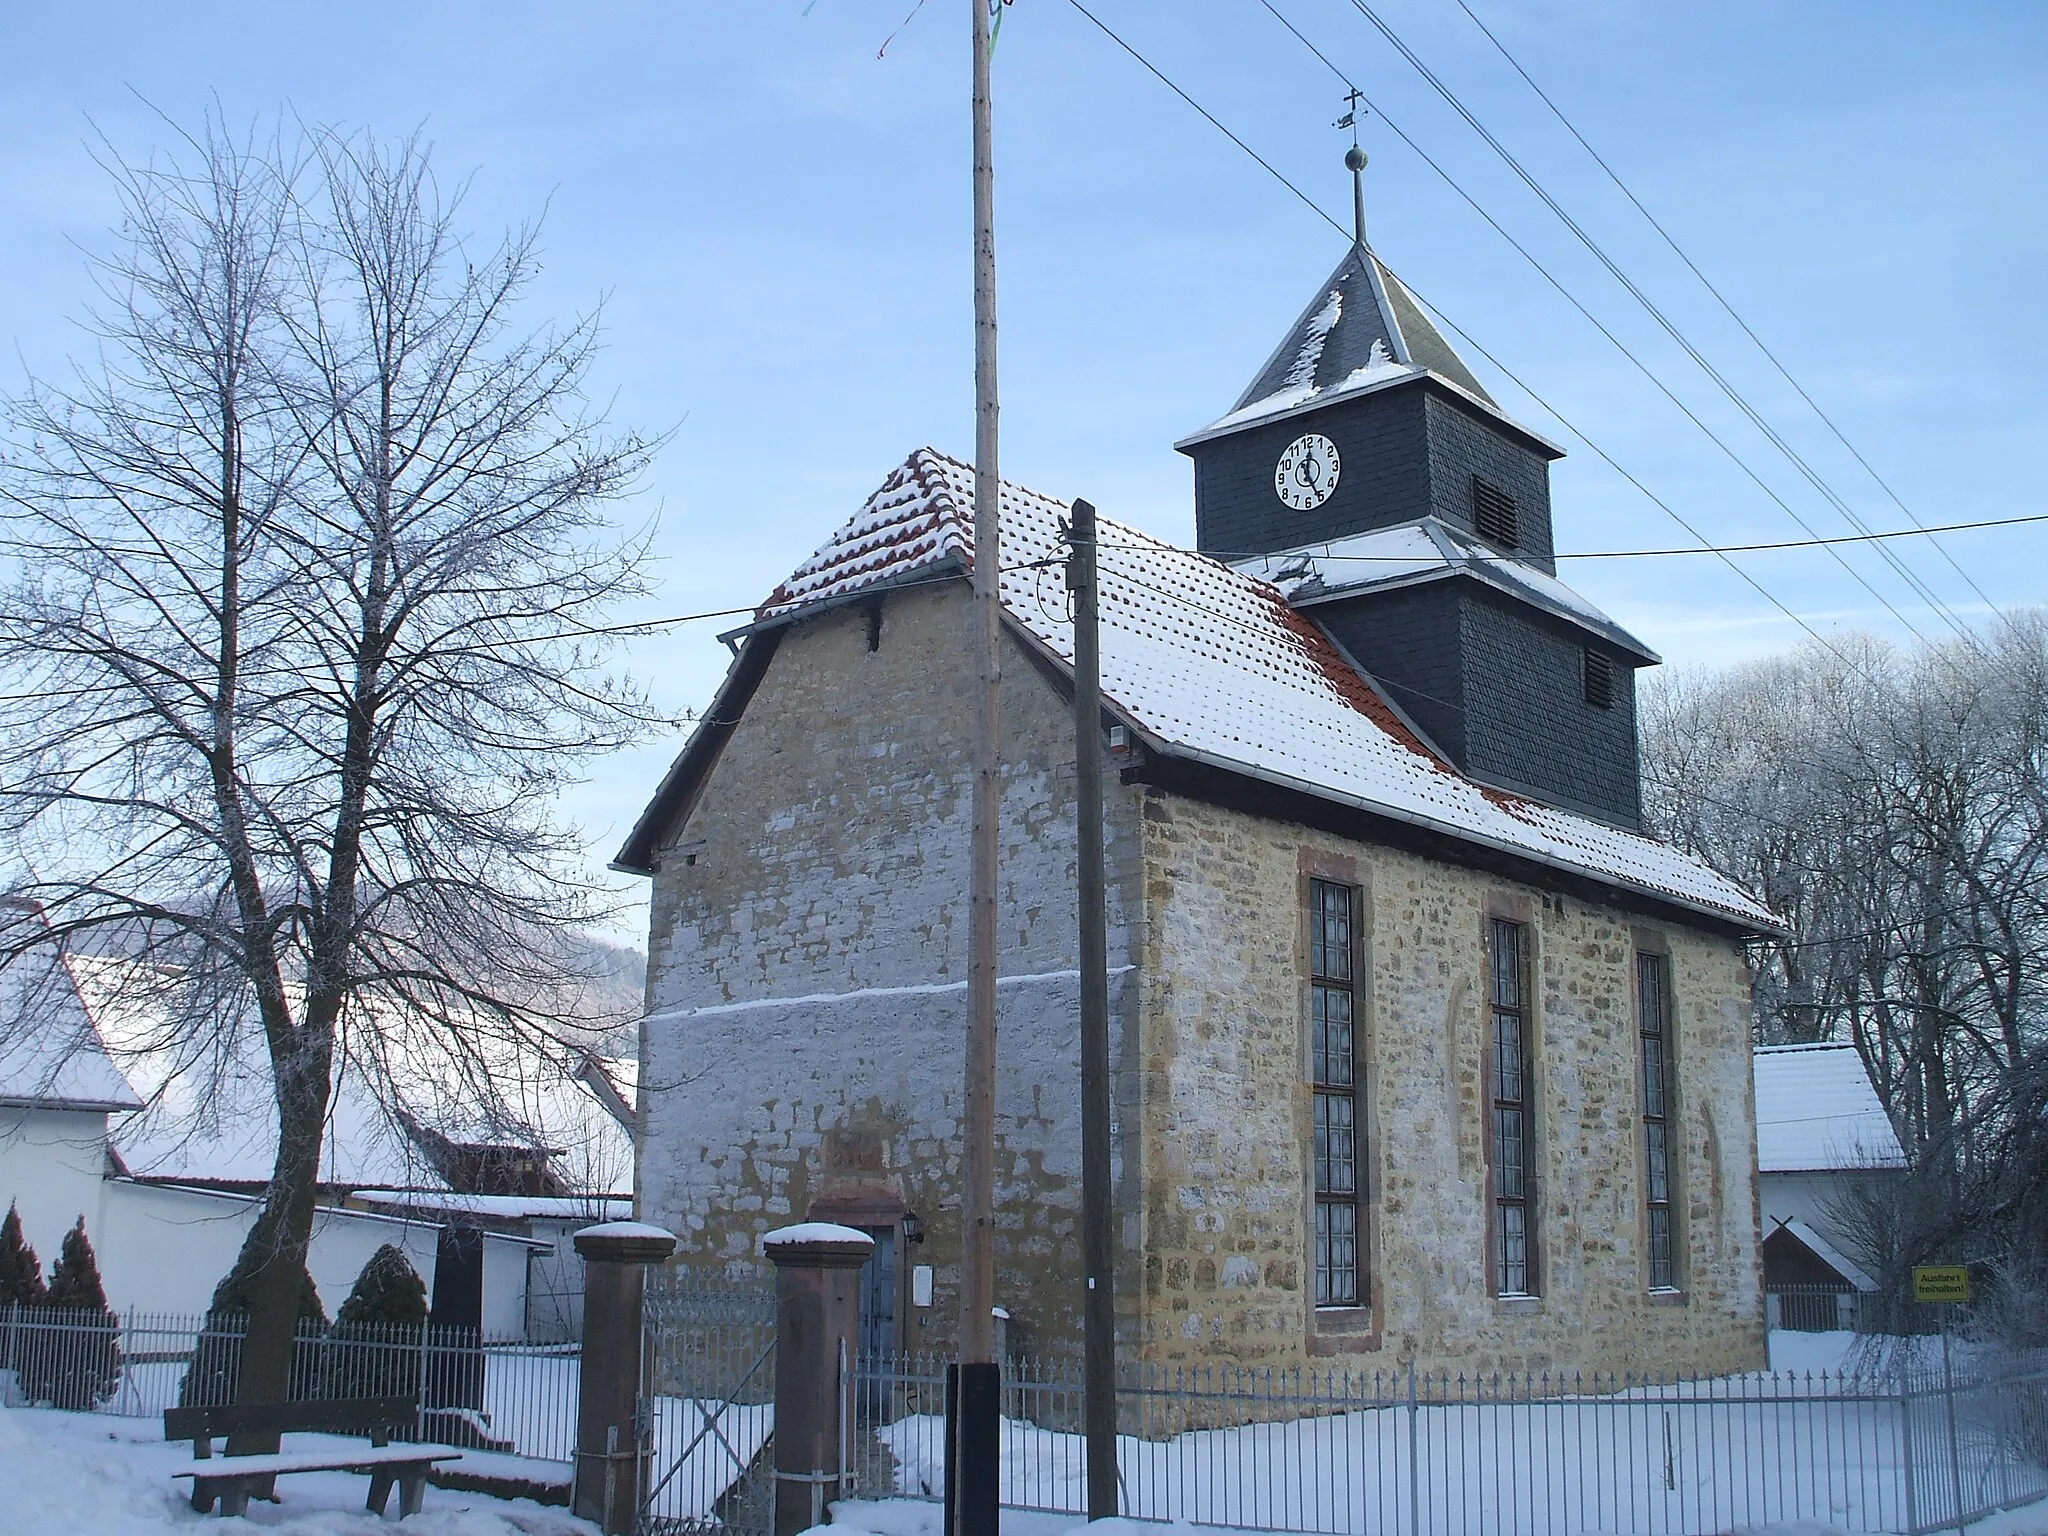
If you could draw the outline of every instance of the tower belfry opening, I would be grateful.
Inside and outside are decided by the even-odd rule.
[[[1556,578],[1549,467],[1564,451],[1508,415],[1366,238],[1363,148],[1354,143],[1345,158],[1354,183],[1354,241],[1226,415],[1175,444],[1194,461],[1197,547],[1281,583],[1294,606],[1322,626],[1429,742],[1472,779],[1635,829],[1642,821],[1632,673],[1658,656]],[[1589,703],[1588,670],[1612,677],[1605,706]]]

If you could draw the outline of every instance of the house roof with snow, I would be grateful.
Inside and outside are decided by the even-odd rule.
[[[402,1030],[343,1028],[319,1169],[322,1182],[339,1186],[430,1187],[448,1182],[448,1153],[505,1148],[546,1161],[572,1190],[615,1188],[631,1179],[631,1134],[588,1081],[507,1040],[472,1041],[492,1084],[492,1100],[481,1102],[463,1070]],[[100,955],[70,961],[112,1058],[145,1095],[111,1137],[123,1165],[139,1179],[252,1187],[268,1180],[274,1168],[277,1129],[272,1080],[263,1042],[253,1016],[201,1038],[171,1025],[166,1011],[175,1001],[148,966]],[[605,1076],[608,1065],[586,1056],[583,1068]]]
[[[1099,522],[1101,664],[1104,699],[1147,751],[1253,779],[1503,855],[1569,872],[1607,888],[1687,910],[1743,932],[1776,931],[1779,923],[1759,902],[1694,858],[1653,839],[1477,784],[1461,775],[1428,747],[1279,587],[1252,574],[1106,520]],[[764,669],[770,648],[751,643],[790,622],[903,585],[961,576],[973,561],[973,474],[970,466],[928,448],[913,453],[845,526],[770,593],[736,637],[749,637],[717,698],[624,844],[614,867],[651,873],[659,841],[687,811]],[[1000,591],[1009,633],[1055,665],[1071,666],[1074,633],[1063,603],[1044,600],[1039,562],[1060,558],[1067,503],[1005,481],[998,495],[1005,557]]]
[[[1843,1042],[1758,1047],[1753,1054],[1759,1167],[1763,1173],[1829,1171],[1904,1167],[1906,1160],[1896,1130],[1886,1114],[1855,1046]]]
[[[0,967],[0,1106],[114,1112],[140,1109],[143,1102],[111,1057],[68,963],[53,944],[35,944]],[[24,928],[48,929],[40,907],[11,899],[0,902],[0,954],[17,946]]]

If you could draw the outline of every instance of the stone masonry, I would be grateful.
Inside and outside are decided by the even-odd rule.
[[[937,1269],[935,1305],[901,1317],[904,1345],[950,1349],[956,1324],[970,802],[966,590],[963,582],[890,597],[877,634],[864,604],[801,621],[787,637],[654,880],[642,1068],[646,1117],[639,1171],[643,1210],[680,1234],[679,1262],[735,1271],[759,1268],[759,1234],[807,1215],[820,1197],[895,1205],[919,1215],[929,1237],[908,1259]],[[1046,673],[1015,644],[1005,654],[998,1126],[998,1295],[1012,1315],[1012,1346],[1039,1349],[1078,1331],[1079,1080],[1072,732],[1065,702]],[[1117,789],[1112,774],[1109,845],[1113,1053],[1129,1038],[1131,896],[1138,850],[1137,791]],[[1127,1243],[1138,1233],[1128,1180],[1122,1178]]]
[[[1129,783],[1111,773],[1108,828],[1121,1309],[1127,1351],[1153,1361],[1492,1369],[1737,1370],[1763,1360],[1745,959],[1741,943],[1686,924],[1595,907],[1542,886]],[[680,1234],[678,1263],[757,1272],[760,1234],[837,1200],[915,1211],[930,1237],[908,1260],[937,1268],[935,1306],[898,1309],[903,1345],[949,1349],[957,1306],[961,1059],[965,1020],[969,676],[964,582],[891,595],[877,623],[862,604],[794,624],[688,817],[663,846],[653,892],[639,1180],[644,1214]],[[1062,1353],[1078,1345],[1079,1098],[1071,740],[1062,681],[1014,642],[1005,656],[997,1295],[1013,1316],[1013,1350]],[[1323,1312],[1313,1307],[1305,892],[1316,874],[1363,890],[1367,964],[1362,1061],[1371,1305]],[[1526,921],[1531,935],[1541,1298],[1497,1300],[1489,1287],[1484,1125],[1485,938],[1490,913]],[[1651,1296],[1645,1271],[1632,970],[1637,946],[1669,952],[1674,996],[1682,1292]]]
[[[1143,991],[1144,1351],[1150,1360],[1374,1366],[1408,1359],[1450,1370],[1598,1369],[1720,1372],[1763,1363],[1748,1027],[1749,977],[1741,944],[1668,923],[1655,924],[1434,860],[1168,795],[1152,795],[1143,806],[1146,905],[1140,964]],[[1305,895],[1312,873],[1362,888],[1368,962],[1362,1050],[1372,1305],[1320,1312],[1312,1305]],[[1540,1298],[1496,1299],[1487,1269],[1485,934],[1494,913],[1528,922],[1532,936]],[[1638,944],[1669,951],[1679,1012],[1674,1056],[1680,1095],[1676,1167],[1683,1184],[1682,1294],[1650,1295],[1644,1256],[1632,957]]]

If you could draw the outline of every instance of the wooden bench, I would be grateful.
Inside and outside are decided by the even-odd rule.
[[[191,1507],[203,1514],[218,1500],[222,1516],[245,1515],[251,1496],[267,1496],[274,1477],[298,1472],[341,1471],[369,1475],[371,1482],[366,1508],[383,1516],[394,1484],[400,1489],[400,1519],[420,1510],[427,1473],[434,1464],[461,1459],[459,1451],[389,1443],[393,1429],[410,1429],[417,1423],[417,1398],[401,1396],[165,1410],[165,1440],[191,1440],[195,1460],[172,1471],[173,1479],[192,1478]],[[279,1434],[320,1433],[369,1437],[369,1448],[340,1447],[311,1451],[213,1457],[213,1439],[237,1434]]]

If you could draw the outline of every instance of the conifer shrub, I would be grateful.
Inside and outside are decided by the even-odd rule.
[[[0,1370],[15,1370],[23,1309],[47,1306],[47,1290],[36,1251],[27,1242],[17,1208],[12,1202],[4,1221],[0,1221]]]
[[[11,1202],[7,1215],[0,1223],[0,1307],[13,1306],[29,1307],[47,1305],[47,1289],[42,1276],[40,1262],[33,1247],[27,1243],[17,1206]]]
[[[425,1284],[400,1248],[386,1243],[369,1258],[339,1311],[329,1337],[326,1395],[340,1399],[417,1394],[419,1389],[420,1331],[428,1316],[428,1299]]]
[[[19,1369],[22,1391],[32,1401],[45,1401],[60,1409],[85,1410],[105,1401],[118,1389],[122,1373],[119,1322],[108,1306],[83,1215],[62,1240],[59,1258],[52,1270],[42,1319],[49,1325],[35,1329],[24,1342]]]
[[[180,1406],[215,1406],[237,1402],[240,1356],[257,1261],[246,1242],[232,1269],[216,1287],[179,1396]],[[310,1273],[302,1269],[297,1342],[288,1397],[297,1400],[319,1396],[322,1338],[327,1328],[327,1316]]]

